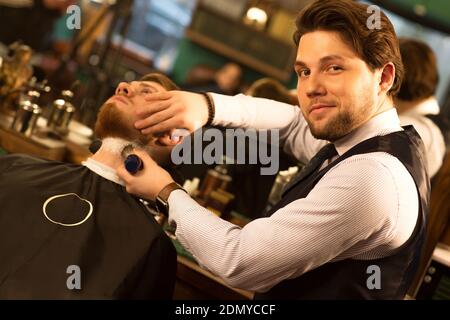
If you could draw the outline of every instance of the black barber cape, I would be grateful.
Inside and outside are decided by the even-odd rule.
[[[142,203],[127,193],[124,187],[100,176],[83,166],[49,161],[23,155],[9,155],[0,157],[0,299],[171,299],[174,289],[176,269],[176,252],[170,240]]]

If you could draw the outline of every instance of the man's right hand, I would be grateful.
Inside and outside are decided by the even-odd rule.
[[[163,133],[172,132],[176,129],[183,129],[187,130],[191,133],[205,125],[208,119],[208,106],[204,96],[197,93],[182,91],[169,91],[165,92],[153,93],[146,97],[147,104],[136,109],[137,117],[140,119],[135,123],[135,127],[143,134],[148,135],[159,135]]]

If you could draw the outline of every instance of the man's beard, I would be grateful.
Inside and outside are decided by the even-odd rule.
[[[315,127],[313,122],[309,118],[305,116],[308,125],[313,136],[317,139],[325,140],[333,142],[343,137],[361,125],[368,117],[368,113],[372,108],[373,103],[368,94],[360,99],[351,101],[350,104],[341,109],[339,113],[329,119],[325,127],[319,129]],[[357,108],[355,104],[363,104],[363,108]]]
[[[126,115],[119,109],[115,103],[106,103],[101,108],[98,114],[95,126],[95,134],[98,139],[113,138],[119,138],[130,142],[143,149],[158,163],[163,165],[170,163],[170,153],[171,147],[163,147],[155,145],[155,138],[150,136],[141,134],[139,130],[135,129],[132,117],[127,119]]]
[[[147,145],[149,141],[149,136],[142,135],[138,130],[133,127],[132,119],[126,119],[125,115],[118,108],[115,103],[105,103],[100,109],[95,126],[95,134],[98,139],[111,138],[120,138],[132,142],[136,142],[142,145]]]

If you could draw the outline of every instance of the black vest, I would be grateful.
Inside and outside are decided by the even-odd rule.
[[[296,278],[282,281],[267,292],[255,295],[255,299],[403,299],[415,275],[418,266],[424,240],[426,216],[428,212],[429,192],[430,183],[426,170],[423,144],[419,136],[412,126],[406,126],[405,130],[382,136],[374,137],[364,141],[355,146],[335,160],[319,172],[313,173],[292,186],[284,192],[283,197],[268,213],[269,216],[279,209],[298,199],[306,197],[316,184],[329,170],[342,161],[354,155],[375,152],[386,152],[399,159],[413,177],[420,198],[418,219],[414,230],[409,239],[389,256],[380,259],[368,260],[347,259],[336,262],[327,263]],[[367,282],[372,273],[367,269],[372,264],[380,267],[381,289],[368,289]],[[412,189],[410,195],[415,196]]]

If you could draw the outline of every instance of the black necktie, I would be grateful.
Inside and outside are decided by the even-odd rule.
[[[288,183],[284,189],[283,194],[294,185],[300,181],[307,177],[313,173],[319,171],[322,165],[326,160],[338,155],[335,146],[332,144],[327,144],[312,158],[310,160],[300,172]]]

